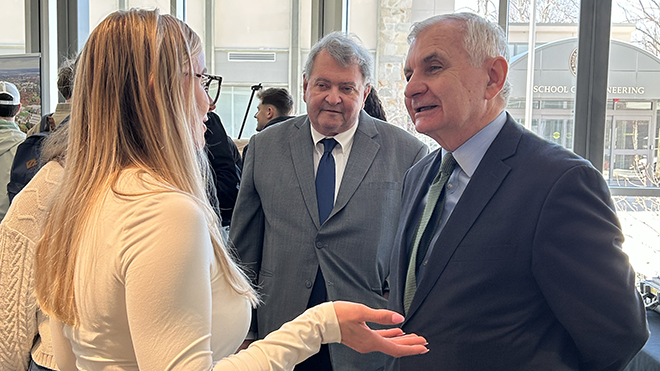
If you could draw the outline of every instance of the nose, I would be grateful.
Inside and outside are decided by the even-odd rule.
[[[340,103],[341,103],[341,99],[338,87],[333,87],[328,93],[325,98],[326,102],[327,102],[332,105],[336,105]]]
[[[418,94],[422,94],[426,91],[427,85],[418,77],[413,73],[410,77],[408,81],[405,89],[404,94],[406,98],[411,98]]]

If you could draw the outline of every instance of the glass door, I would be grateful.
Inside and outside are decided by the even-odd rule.
[[[534,123],[533,121],[532,131],[536,132],[537,134],[547,140],[558,144],[570,150],[573,150],[573,141],[574,119],[571,117],[559,116],[561,117],[542,115],[541,119],[537,127],[534,127]]]
[[[650,139],[652,116],[610,116],[606,125],[605,154],[603,174],[610,185],[623,186],[648,186],[651,179],[650,172],[653,165],[649,159],[653,159],[653,143]]]

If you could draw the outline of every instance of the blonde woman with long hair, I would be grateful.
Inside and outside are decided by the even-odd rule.
[[[67,159],[63,179],[36,251],[36,291],[40,306],[50,317],[56,361],[61,370],[287,370],[317,351],[322,343],[341,342],[361,352],[380,351],[399,357],[427,352],[424,339],[415,335],[403,335],[399,328],[373,332],[364,321],[393,325],[404,320],[400,315],[351,303],[325,303],[306,312],[265,339],[232,356],[248,331],[251,307],[257,304],[256,294],[222,242],[218,220],[209,203],[205,186],[208,169],[202,150],[205,117],[211,100],[202,86],[207,78],[200,38],[183,22],[156,11],[132,10],[112,13],[92,32],[80,56],[75,84]]]

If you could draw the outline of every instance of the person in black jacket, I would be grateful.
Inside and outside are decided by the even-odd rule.
[[[293,117],[291,113],[293,110],[293,99],[287,90],[283,88],[271,88],[260,91],[257,95],[261,102],[258,106],[258,111],[254,116],[257,121],[257,126],[256,130],[259,132],[267,127],[279,122],[281,122]]]
[[[238,193],[242,164],[240,153],[232,140],[228,136],[219,116],[214,111],[208,111],[208,120],[205,124],[207,128],[205,133],[206,149],[209,161],[215,177],[214,181],[216,189],[219,206],[219,213],[222,220],[222,226],[227,228],[230,224],[235,202]]]

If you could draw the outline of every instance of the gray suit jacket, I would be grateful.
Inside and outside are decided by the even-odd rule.
[[[363,303],[374,308],[384,308],[388,302],[383,296],[389,272],[389,262],[400,209],[401,186],[405,171],[429,152],[425,145],[402,129],[373,118],[361,112],[351,151],[332,213],[324,224],[320,226],[316,198],[312,140],[309,121],[306,115],[275,125],[252,137],[244,164],[243,176],[230,231],[230,237],[242,262],[248,269],[262,296],[263,303],[256,311],[258,337],[262,338],[302,313],[306,308],[319,265],[326,281],[328,300],[345,300]],[[340,344],[331,344],[330,353],[335,370],[374,370],[383,367],[385,357],[381,354],[362,355]]]

